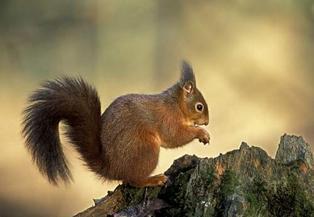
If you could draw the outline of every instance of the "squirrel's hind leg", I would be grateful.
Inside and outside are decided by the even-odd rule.
[[[140,180],[128,182],[131,186],[136,187],[148,187],[157,186],[161,186],[165,184],[168,178],[164,175],[163,174],[159,174],[154,176],[148,177],[142,180]]]

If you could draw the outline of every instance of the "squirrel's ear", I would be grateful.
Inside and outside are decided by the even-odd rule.
[[[180,82],[181,86],[185,92],[189,94],[192,93],[196,85],[195,78],[192,67],[191,68],[190,64],[185,61],[182,61],[181,76]]]

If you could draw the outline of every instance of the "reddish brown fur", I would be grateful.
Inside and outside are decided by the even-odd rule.
[[[169,148],[174,148],[182,146],[197,138],[205,144],[210,140],[207,131],[195,125],[208,124],[208,110],[207,105],[202,95],[196,87],[195,77],[191,67],[185,61],[182,66],[182,73],[179,82],[160,94],[151,95],[129,94],[115,99],[100,117],[100,103],[96,91],[81,79],[78,80],[67,78],[53,82],[48,82],[44,89],[39,89],[31,98],[32,105],[25,110],[24,133],[27,145],[41,171],[55,184],[60,178],[66,181],[71,177],[62,149],[59,138],[58,123],[63,119],[68,126],[67,135],[80,153],[87,166],[101,177],[111,180],[121,180],[137,187],[146,186],[162,185],[168,179],[163,175],[148,177],[157,166],[159,155],[160,147]],[[197,109],[198,104],[202,104],[201,108]]]
[[[185,94],[179,83],[160,94],[154,95],[141,95],[131,94],[120,97],[113,102],[107,109],[102,116],[102,135],[103,158],[108,160],[102,175],[108,179],[121,180],[131,183],[136,186],[160,184],[165,181],[165,176],[152,177],[147,178],[157,166],[160,146],[167,148],[173,148],[185,145],[194,139],[198,138],[203,141],[209,140],[208,134],[204,129],[193,126],[195,119],[191,119],[192,115],[189,114],[186,108]],[[208,112],[204,112],[206,113],[196,120],[206,124],[208,121]],[[197,99],[202,101],[202,98]]]

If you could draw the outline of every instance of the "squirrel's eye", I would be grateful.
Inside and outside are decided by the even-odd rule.
[[[195,104],[196,111],[198,112],[202,112],[204,108],[203,104],[199,102]]]

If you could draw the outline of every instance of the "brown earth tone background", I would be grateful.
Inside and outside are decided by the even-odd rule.
[[[103,111],[117,96],[127,93],[156,93],[166,88],[176,81],[179,75],[179,62],[184,58],[189,60],[193,65],[197,79],[198,86],[202,91],[210,107],[210,124],[208,128],[212,138],[210,147],[196,142],[175,150],[162,150],[159,165],[154,173],[160,173],[169,167],[174,159],[184,154],[195,154],[201,157],[207,156],[212,157],[239,147],[240,141],[246,141],[253,145],[260,146],[274,157],[279,137],[284,133],[302,135],[313,147],[314,141],[314,3],[309,0],[274,0],[259,1],[255,0],[213,1],[200,0],[192,1],[167,0],[153,1],[140,0],[136,1],[107,0],[83,1],[37,1],[3,0],[0,4],[0,142],[0,217],[13,216],[70,216],[90,206],[93,198],[101,197],[110,189],[114,188],[118,183],[102,183],[82,165],[70,145],[65,144],[64,149],[71,163],[75,181],[72,185],[56,187],[50,185],[39,173],[36,167],[32,164],[30,155],[25,150],[21,136],[21,114],[27,97],[42,81],[64,75],[81,76],[97,87],[102,103]]]

